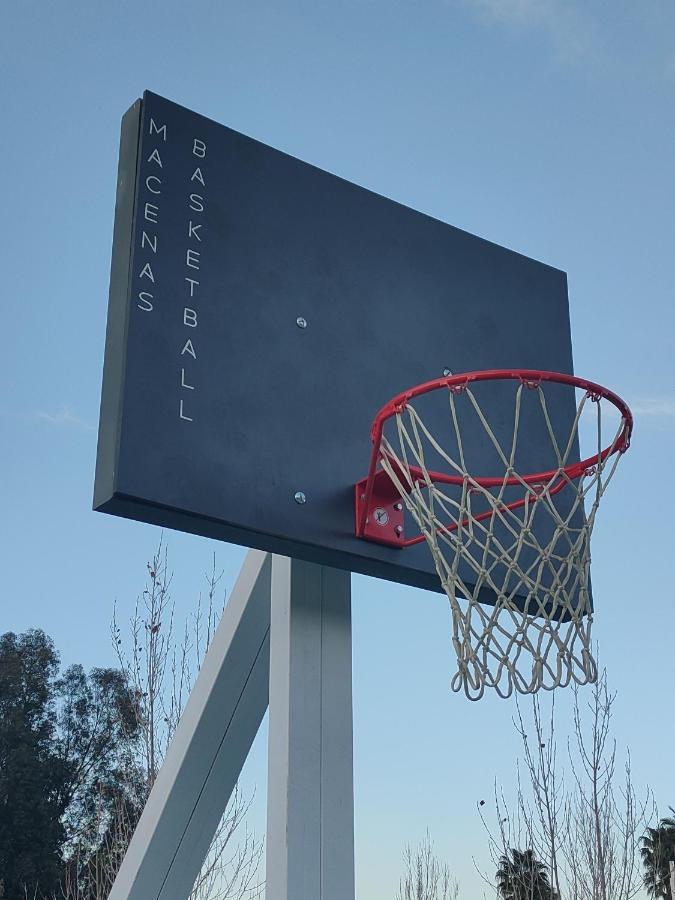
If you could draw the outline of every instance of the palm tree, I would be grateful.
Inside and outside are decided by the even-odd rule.
[[[555,889],[551,886],[548,872],[545,865],[540,862],[536,857],[533,850],[529,849],[522,851],[512,848],[500,857],[496,875],[498,892],[504,900],[559,900]]]
[[[670,861],[675,861],[675,808],[669,807],[674,816],[662,818],[656,828],[647,828],[642,838],[640,849],[644,872],[644,884],[649,894],[655,898],[666,898],[666,900],[675,900],[672,895],[670,887]]]

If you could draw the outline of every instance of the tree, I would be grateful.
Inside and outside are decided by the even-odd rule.
[[[440,860],[434,853],[433,845],[428,832],[421,843],[414,849],[407,845],[404,851],[404,875],[400,882],[397,900],[457,900],[460,885],[452,878],[448,865]]]
[[[479,804],[479,813],[488,834],[490,852],[496,865],[515,846],[528,847],[544,865],[551,884],[551,896],[580,900],[629,900],[640,890],[639,859],[639,842],[653,807],[651,792],[646,788],[644,800],[639,800],[632,782],[630,756],[627,752],[623,767],[623,779],[619,774],[616,742],[609,736],[614,696],[609,690],[604,670],[594,684],[585,689],[585,704],[580,690],[574,690],[573,731],[567,740],[567,767],[559,763],[555,722],[555,699],[551,694],[549,714],[545,716],[537,696],[532,697],[532,718],[527,724],[519,706],[515,724],[522,741],[523,759],[518,761],[514,803],[507,800],[503,789],[495,785],[495,827],[490,827]],[[491,884],[491,879],[483,873],[484,880]]]
[[[175,640],[165,550],[162,544],[148,567],[148,581],[131,622],[130,651],[118,625],[113,630],[120,668],[94,668],[88,675],[79,664],[59,671],[59,658],[50,639],[42,631],[0,635],[0,897],[9,900],[106,900],[148,796],[218,618],[215,599],[219,578],[213,568],[208,580],[206,608],[202,608],[201,594],[193,620],[185,625],[181,638]],[[237,789],[222,820],[192,894],[193,900],[247,900],[260,894],[259,866],[263,845],[246,827],[245,819],[250,803]]]
[[[62,766],[67,775],[62,788],[61,806],[69,839],[76,842],[81,834],[88,830],[92,816],[98,817],[101,801],[106,808],[107,815],[111,815],[122,797],[132,805],[142,805],[145,799],[142,772],[135,759],[140,734],[137,699],[125,674],[121,670],[96,668],[87,676],[80,665],[72,665],[55,684],[59,699],[58,722],[58,750]]]
[[[80,665],[72,665],[57,682],[60,702],[58,716],[59,750],[68,777],[63,788],[63,819],[67,836],[62,848],[64,863],[60,887],[61,895],[91,900],[107,897],[123,855],[122,846],[126,848],[142,811],[148,792],[142,769],[137,760],[140,737],[138,714],[138,699],[124,672],[114,669],[93,669],[88,677]]]
[[[644,872],[644,884],[648,892],[652,897],[673,900],[670,879],[670,862],[675,860],[675,809],[669,807],[674,816],[661,818],[656,828],[648,827],[642,837],[640,850]]]
[[[58,667],[58,657],[50,640],[41,630],[31,630],[22,635],[7,633],[0,637],[0,871],[5,897],[14,898],[22,894],[25,883],[33,893],[38,887],[49,892],[57,887],[61,869],[60,848],[66,834],[61,819],[61,796],[64,774],[55,746],[56,720],[55,683]]]
[[[545,865],[538,860],[531,849],[522,851],[512,848],[501,856],[496,874],[498,892],[504,900],[555,900],[557,895],[551,885],[548,872]]]
[[[83,834],[93,795],[106,787],[108,813],[114,794],[128,792],[129,767],[121,762],[131,758],[138,728],[135,723],[134,704],[123,673],[109,669],[94,669],[88,676],[80,666],[70,666],[59,678],[59,659],[52,642],[41,630],[31,630],[20,636],[8,633],[0,637],[0,868],[5,896],[48,896],[59,890],[67,848]]]

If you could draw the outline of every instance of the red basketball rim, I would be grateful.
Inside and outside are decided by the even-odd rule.
[[[363,534],[378,462],[381,456],[385,454],[381,447],[384,426],[388,420],[404,411],[409,402],[419,396],[441,389],[446,389],[459,394],[474,382],[501,380],[515,380],[530,388],[536,388],[543,382],[553,382],[584,390],[592,401],[598,402],[603,399],[612,404],[622,416],[622,428],[612,443],[597,453],[582,460],[563,467],[506,479],[498,477],[469,475],[472,483],[484,488],[527,484],[534,485],[544,485],[559,477],[555,483],[549,485],[549,494],[558,493],[567,483],[567,479],[575,480],[588,473],[614,453],[624,453],[629,447],[633,424],[633,416],[627,404],[616,394],[603,386],[591,381],[569,374],[530,369],[495,369],[463,373],[442,377],[411,388],[395,396],[378,411],[371,428],[371,438],[373,446],[367,478],[366,495],[359,532]],[[435,482],[462,486],[467,476],[429,471],[428,477]],[[415,466],[409,466],[411,474],[423,480],[428,476]],[[507,505],[509,509],[523,505],[524,499]]]

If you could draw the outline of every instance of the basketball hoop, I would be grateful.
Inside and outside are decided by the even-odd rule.
[[[535,370],[482,370],[436,379],[397,395],[377,413],[371,431],[373,448],[367,477],[356,484],[356,536],[402,549],[426,541],[453,614],[453,643],[459,663],[451,686],[478,700],[489,686],[503,696],[596,681],[597,667],[591,651],[590,542],[597,509],[622,454],[629,448],[633,419],[627,404],[608,389],[576,376]],[[498,439],[476,397],[476,384],[497,381],[513,383],[513,426],[509,444]],[[551,466],[535,473],[518,471],[519,422],[524,415],[540,417],[540,433],[546,437]],[[468,415],[479,422],[498,467],[498,474],[483,475],[471,470],[471,461],[465,458],[461,425]],[[553,383],[582,391],[569,431],[562,438],[545,399]],[[430,432],[413,400],[440,391],[447,396],[450,432],[448,441]],[[576,462],[580,423],[593,411],[596,452]],[[619,423],[612,439],[605,443],[603,410],[608,404],[619,413]],[[404,505],[421,531],[417,536],[404,536]],[[482,601],[489,597],[495,606],[489,608]]]

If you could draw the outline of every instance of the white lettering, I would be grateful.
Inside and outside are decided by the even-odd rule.
[[[158,128],[153,118],[151,118],[150,121],[149,133],[152,135],[154,133],[158,134],[162,134],[164,142],[167,139],[166,124]]]
[[[139,278],[146,277],[150,279],[154,284],[155,281],[151,266],[148,261],[143,267],[140,273]]]
[[[157,215],[160,207],[146,201],[144,211],[144,218],[148,221],[152,222],[156,225],[158,222]]]
[[[197,167],[191,177],[190,181],[198,180],[205,187],[205,181],[200,167]]]
[[[158,151],[156,147],[152,152],[150,156],[147,161],[148,163],[152,162],[156,162],[161,169],[163,167],[161,159]]]
[[[194,297],[194,287],[200,283],[199,281],[186,277],[185,276],[185,280],[190,283],[190,297]]]
[[[179,411],[179,415],[180,419],[191,422],[193,421],[193,418],[184,415],[183,403],[183,399],[181,397],[180,402]]]
[[[186,247],[185,264],[187,268],[200,271],[201,252]],[[198,311],[190,307],[183,306],[183,325],[190,328],[198,328]],[[205,209],[205,199],[200,193],[190,193],[188,201],[189,209],[202,214]],[[200,232],[203,223],[195,223],[190,219],[188,225],[188,239],[201,243],[202,239]],[[206,143],[196,137],[193,141],[193,155],[202,159],[206,157],[207,147]],[[187,354],[197,361],[197,354],[191,339],[187,339],[180,353],[181,357]],[[189,182],[197,182],[205,188],[205,180],[201,167],[197,166],[193,172]],[[185,280],[189,286],[189,297],[193,298],[200,283],[197,279],[185,276]],[[181,366],[181,378],[180,385],[181,389],[195,391],[195,386],[187,381],[185,368]],[[194,419],[186,414],[183,399],[180,399],[179,412],[179,418],[190,422]]]
[[[141,248],[143,249],[147,243],[154,253],[158,252],[157,251],[157,235],[150,237],[143,229],[142,234],[142,239]]]
[[[184,355],[185,353],[189,353],[196,361],[197,356],[191,340],[192,339],[188,339],[185,345],[182,350],[180,355]]]
[[[141,301],[137,304],[138,308],[144,311],[152,311],[154,307],[152,301],[154,299],[153,294],[143,291],[138,294],[139,301]]]
[[[146,186],[148,190],[152,193],[156,195],[161,194],[161,189],[153,189],[150,185],[151,181],[155,182],[161,186],[161,180],[158,176],[150,175],[146,179]]]

